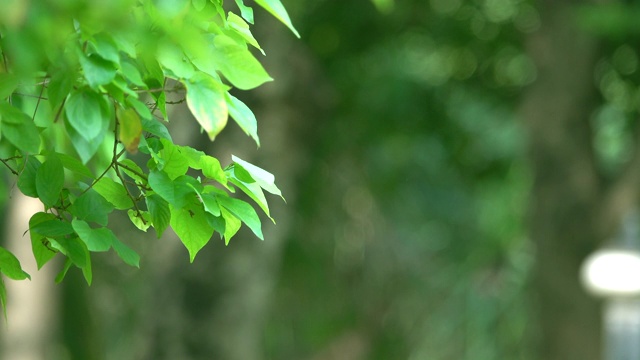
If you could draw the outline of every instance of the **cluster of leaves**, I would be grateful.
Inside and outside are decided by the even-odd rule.
[[[228,244],[243,222],[262,240],[261,224],[255,209],[246,202],[228,195],[240,188],[270,217],[263,190],[280,195],[272,174],[236,157],[231,165],[223,169],[219,160],[193,148],[175,144],[164,124],[168,119],[167,104],[185,101],[198,123],[213,141],[231,117],[259,145],[256,118],[247,106],[228,92],[233,87],[243,90],[255,88],[271,79],[249,48],[264,53],[250,31],[249,23],[253,23],[253,10],[240,0],[235,0],[241,16],[224,10],[222,0],[165,1],[125,0],[104,3],[75,0],[57,1],[40,0],[29,2],[10,2],[0,5],[0,160],[17,179],[17,188],[25,195],[40,199],[45,208],[30,218],[29,229],[34,257],[39,268],[60,253],[66,258],[64,267],[56,280],[61,281],[71,266],[81,269],[88,283],[92,280],[90,253],[112,250],[127,264],[139,267],[139,256],[107,227],[109,214],[115,210],[127,211],[132,223],[144,232],[152,226],[159,238],[170,225],[188,250],[191,261],[217,231]],[[0,272],[11,279],[20,280],[29,277],[13,254],[0,246]],[[255,0],[258,4],[284,23],[297,35],[280,0]],[[0,278],[0,301],[4,306],[7,294]]]

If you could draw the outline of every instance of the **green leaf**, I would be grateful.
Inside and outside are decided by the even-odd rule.
[[[206,0],[192,0],[193,7],[198,11],[202,11],[205,8],[206,4]]]
[[[205,211],[217,217],[221,215],[220,210],[220,208],[215,195],[208,193],[201,193],[203,194],[199,194],[201,200]]]
[[[190,195],[194,195],[194,188],[202,187],[196,180],[188,176],[183,175],[173,180],[165,173],[161,171],[151,171],[149,175],[149,184],[153,190],[175,208],[182,208],[190,199]]]
[[[158,44],[157,53],[157,58],[160,64],[178,78],[183,79],[189,79],[194,75],[195,71],[193,66],[186,57],[180,47],[172,43],[165,40]]]
[[[247,48],[225,35],[217,35],[213,41],[215,49],[213,55],[218,67],[224,76],[236,87],[243,90],[247,90],[252,89],[273,80],[267,73],[259,62]]]
[[[62,153],[57,153],[57,157],[58,156],[62,163],[64,168],[76,174],[81,176],[83,178],[92,179],[95,177],[90,170],[80,161],[76,158]]]
[[[189,252],[191,263],[193,261],[198,251],[207,244],[213,234],[213,229],[206,220],[205,213],[202,206],[191,206],[188,208],[176,208],[170,205],[171,219],[171,226]]]
[[[74,83],[77,76],[75,72],[64,68],[56,69],[52,73],[51,79],[47,87],[47,94],[52,111],[56,111],[58,107],[67,96],[73,88]]]
[[[57,237],[72,234],[74,231],[70,223],[55,218],[46,220],[33,225],[30,224],[30,231],[32,234],[35,233],[41,235],[45,237]]]
[[[127,97],[126,102],[129,105],[134,108],[137,113],[144,119],[148,119],[149,120],[153,119],[153,116],[150,111],[146,104],[143,103],[139,100],[133,97]]]
[[[157,237],[160,238],[162,234],[166,229],[170,222],[171,215],[168,202],[158,195],[156,194],[152,194],[147,196],[145,200],[147,205],[147,208],[150,214],[153,225],[157,234]]]
[[[94,252],[101,252],[108,251],[116,237],[110,229],[104,227],[95,229],[90,227],[88,223],[82,220],[74,219],[72,222],[72,226],[80,238],[85,244],[88,250]]]
[[[90,286],[92,282],[92,269],[90,257],[90,253],[88,251],[86,255],[87,257],[87,263],[85,267],[81,268],[83,274],[88,285]]]
[[[182,175],[186,174],[189,167],[188,160],[182,153],[180,147],[176,146],[169,140],[161,139],[161,141],[163,148],[159,153],[164,161],[163,165],[160,169],[164,171],[172,180]]]
[[[286,10],[282,4],[280,0],[255,0],[257,4],[265,9],[289,28],[296,36],[296,37],[300,38],[299,34],[292,24],[288,14]]]
[[[223,207],[228,210],[248,226],[256,236],[262,240],[264,240],[261,228],[261,222],[256,212],[253,207],[244,201],[226,196],[216,196],[219,204]]]
[[[120,58],[118,49],[116,45],[109,35],[104,33],[100,33],[95,36],[93,40],[88,43],[92,46],[96,53],[103,59],[116,64],[120,64]]]
[[[48,155],[46,161],[36,170],[36,188],[38,196],[43,203],[48,207],[53,207],[59,200],[64,184],[64,169],[61,161],[56,154],[53,153]]]
[[[232,161],[239,165],[250,174],[255,181],[265,190],[275,195],[277,195],[283,198],[281,192],[275,184],[275,176],[263,169],[256,166],[237,157],[232,154]]]
[[[55,282],[58,283],[62,282],[68,271],[71,267],[73,264],[73,263],[70,258],[66,258],[63,268],[57,275],[55,279]]]
[[[2,277],[0,277],[0,305],[2,306],[3,314],[6,321],[7,317],[7,313],[6,311],[7,301],[7,295],[5,286]]]
[[[246,21],[252,24],[254,23],[253,8],[249,7],[244,4],[243,0],[235,0],[236,3],[239,9],[240,9],[241,15]]]
[[[200,166],[204,175],[205,176],[210,179],[214,179],[226,187],[227,179],[225,174],[221,167],[220,162],[216,158],[206,155],[200,158]]]
[[[172,140],[171,136],[168,130],[165,125],[158,121],[151,119],[145,119],[143,116],[142,120],[142,124],[143,130],[157,136],[162,139]]]
[[[10,252],[4,248],[0,246],[0,272],[2,273],[11,279],[18,280],[31,279],[29,274],[22,270],[19,260]]]
[[[130,159],[123,159],[118,162],[119,169],[132,179],[137,183],[144,184],[147,182],[145,178],[140,175],[145,174],[140,167],[134,162]]]
[[[113,205],[116,209],[120,210],[124,210],[133,207],[133,203],[126,190],[124,186],[120,183],[116,182],[110,178],[102,177],[98,182],[94,184],[93,189],[99,194],[107,201]]]
[[[251,136],[256,142],[258,146],[261,146],[257,132],[257,121],[255,116],[248,106],[244,104],[244,103],[227,92],[225,94],[225,98],[228,108],[229,114],[247,135]]]
[[[200,75],[184,83],[188,92],[186,96],[188,106],[191,112],[208,135],[211,141],[221,132],[226,125],[228,117],[228,111],[224,96],[224,89],[221,84],[211,77],[200,73]]]
[[[33,154],[38,154],[41,140],[39,132],[33,120],[26,114],[17,108],[5,102],[0,101],[0,117],[2,120],[2,135],[12,144],[22,151]]]
[[[62,237],[62,238],[51,239],[51,246],[55,249],[59,251],[70,259],[76,267],[82,268],[86,267],[88,262],[88,250],[84,242],[77,237],[70,238],[66,238]]]
[[[14,92],[17,87],[19,83],[18,78],[16,75],[9,73],[0,73],[0,100],[4,100]]]
[[[108,222],[108,214],[112,212],[114,208],[114,206],[98,193],[94,190],[90,189],[75,200],[75,201],[69,210],[78,219],[97,223],[101,225],[106,226]]]
[[[118,109],[119,131],[119,138],[127,151],[133,154],[137,153],[141,135],[142,135],[142,126],[140,118],[137,112],[133,109],[130,108],[125,110]]]
[[[262,189],[256,182],[250,183],[244,182],[240,180],[234,176],[234,170],[231,168],[230,173],[231,177],[229,178],[229,182],[236,186],[253,200],[265,213],[268,216],[273,220],[270,216],[270,213],[268,205]]]
[[[88,140],[86,139],[71,126],[66,118],[64,121],[66,131],[76,151],[84,164],[86,164],[96,153],[101,146],[107,135],[108,122],[103,123],[103,128],[100,133],[96,138]]]
[[[121,71],[123,75],[128,81],[137,86],[144,87],[146,88],[146,85],[143,80],[137,67],[128,61],[123,61],[121,64]]]
[[[227,24],[245,41],[249,44],[260,50],[263,55],[265,55],[264,52],[251,32],[248,24],[241,18],[235,14],[231,12],[229,12],[227,20]]]
[[[145,211],[141,211],[139,212],[133,209],[128,209],[127,213],[130,220],[139,230],[146,232],[148,228],[149,228],[151,224],[150,222],[151,218],[149,213]]]
[[[24,195],[32,197],[38,197],[36,185],[36,175],[41,163],[36,157],[32,156],[27,156],[24,168],[20,174],[18,178],[17,185],[20,190]]]
[[[94,140],[105,130],[105,126],[109,121],[108,116],[105,110],[105,100],[103,96],[93,91],[85,89],[72,91],[67,100],[65,107],[65,112],[68,122],[77,132],[81,137],[88,141]]]
[[[115,251],[120,258],[127,264],[131,266],[139,268],[140,256],[133,250],[120,241],[116,238],[114,238],[112,246]]]
[[[225,227],[224,234],[225,244],[228,245],[232,237],[237,233],[241,226],[241,221],[235,216],[230,212],[224,208],[221,208],[221,214],[225,221]]]
[[[39,269],[55,256],[56,252],[47,246],[48,241],[44,235],[39,233],[34,230],[40,223],[51,221],[56,217],[52,214],[38,212],[31,217],[29,221],[30,236],[31,240],[32,250],[39,271]]]
[[[81,54],[79,58],[81,66],[84,72],[84,76],[88,83],[92,88],[97,89],[99,86],[108,84],[115,78],[116,72],[116,68],[113,62],[104,59],[96,54],[92,54],[88,56]]]

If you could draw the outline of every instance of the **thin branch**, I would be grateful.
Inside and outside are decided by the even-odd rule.
[[[134,169],[130,167],[119,162],[117,164],[118,167],[121,167],[137,175],[146,180],[148,180],[147,176],[145,174],[141,173]]]
[[[0,163],[1,161],[14,175],[19,176],[20,174],[8,164],[8,160],[10,159],[0,159]]]
[[[24,94],[26,93],[13,92],[12,95],[14,95],[26,97],[36,98],[40,100],[48,100],[48,98],[44,97],[42,97],[42,92],[41,90],[40,95]],[[44,89],[44,85],[42,88]]]
[[[37,97],[38,99],[36,103],[36,104],[32,118],[32,122],[33,120],[35,123],[35,119],[41,100],[43,99],[42,96],[45,86],[43,85],[42,84],[39,96]]]

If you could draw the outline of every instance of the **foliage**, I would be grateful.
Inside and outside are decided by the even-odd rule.
[[[63,1],[42,1],[29,2],[9,1],[0,5],[0,135],[0,160],[17,179],[17,188],[24,194],[41,200],[45,208],[30,218],[29,229],[34,257],[39,269],[59,253],[66,257],[65,266],[55,281],[61,281],[71,266],[81,269],[87,282],[92,282],[91,253],[112,250],[128,265],[139,267],[139,255],[109,229],[109,215],[115,210],[126,211],[132,223],[143,232],[152,226],[159,238],[170,225],[188,250],[191,262],[216,231],[228,244],[243,222],[262,240],[260,220],[252,205],[228,195],[238,189],[247,194],[269,216],[269,210],[263,191],[281,195],[270,173],[234,156],[232,165],[223,167],[218,159],[195,149],[174,143],[165,125],[169,118],[168,105],[185,102],[204,132],[213,141],[225,127],[229,115],[259,145],[255,115],[244,103],[229,93],[232,88],[248,90],[272,80],[249,48],[254,48],[264,53],[251,32],[249,24],[253,22],[253,9],[236,0],[241,16],[224,10],[222,0],[164,1],[123,0],[111,2]],[[28,279],[17,258],[4,248],[0,248],[0,272],[14,280]],[[256,2],[296,33],[286,12],[279,0],[262,0]],[[0,281],[0,302],[5,305],[5,287]]]

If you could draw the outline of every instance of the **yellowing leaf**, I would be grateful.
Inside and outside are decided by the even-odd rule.
[[[226,125],[228,117],[228,110],[223,86],[210,76],[202,74],[186,82],[187,94],[186,96],[187,104],[191,112],[210,138],[211,142],[221,132]]]
[[[120,124],[119,131],[119,136],[120,140],[125,147],[127,151],[133,154],[137,153],[141,135],[142,133],[142,126],[140,118],[136,112],[136,111],[130,108],[125,110],[118,110],[118,119]]]

